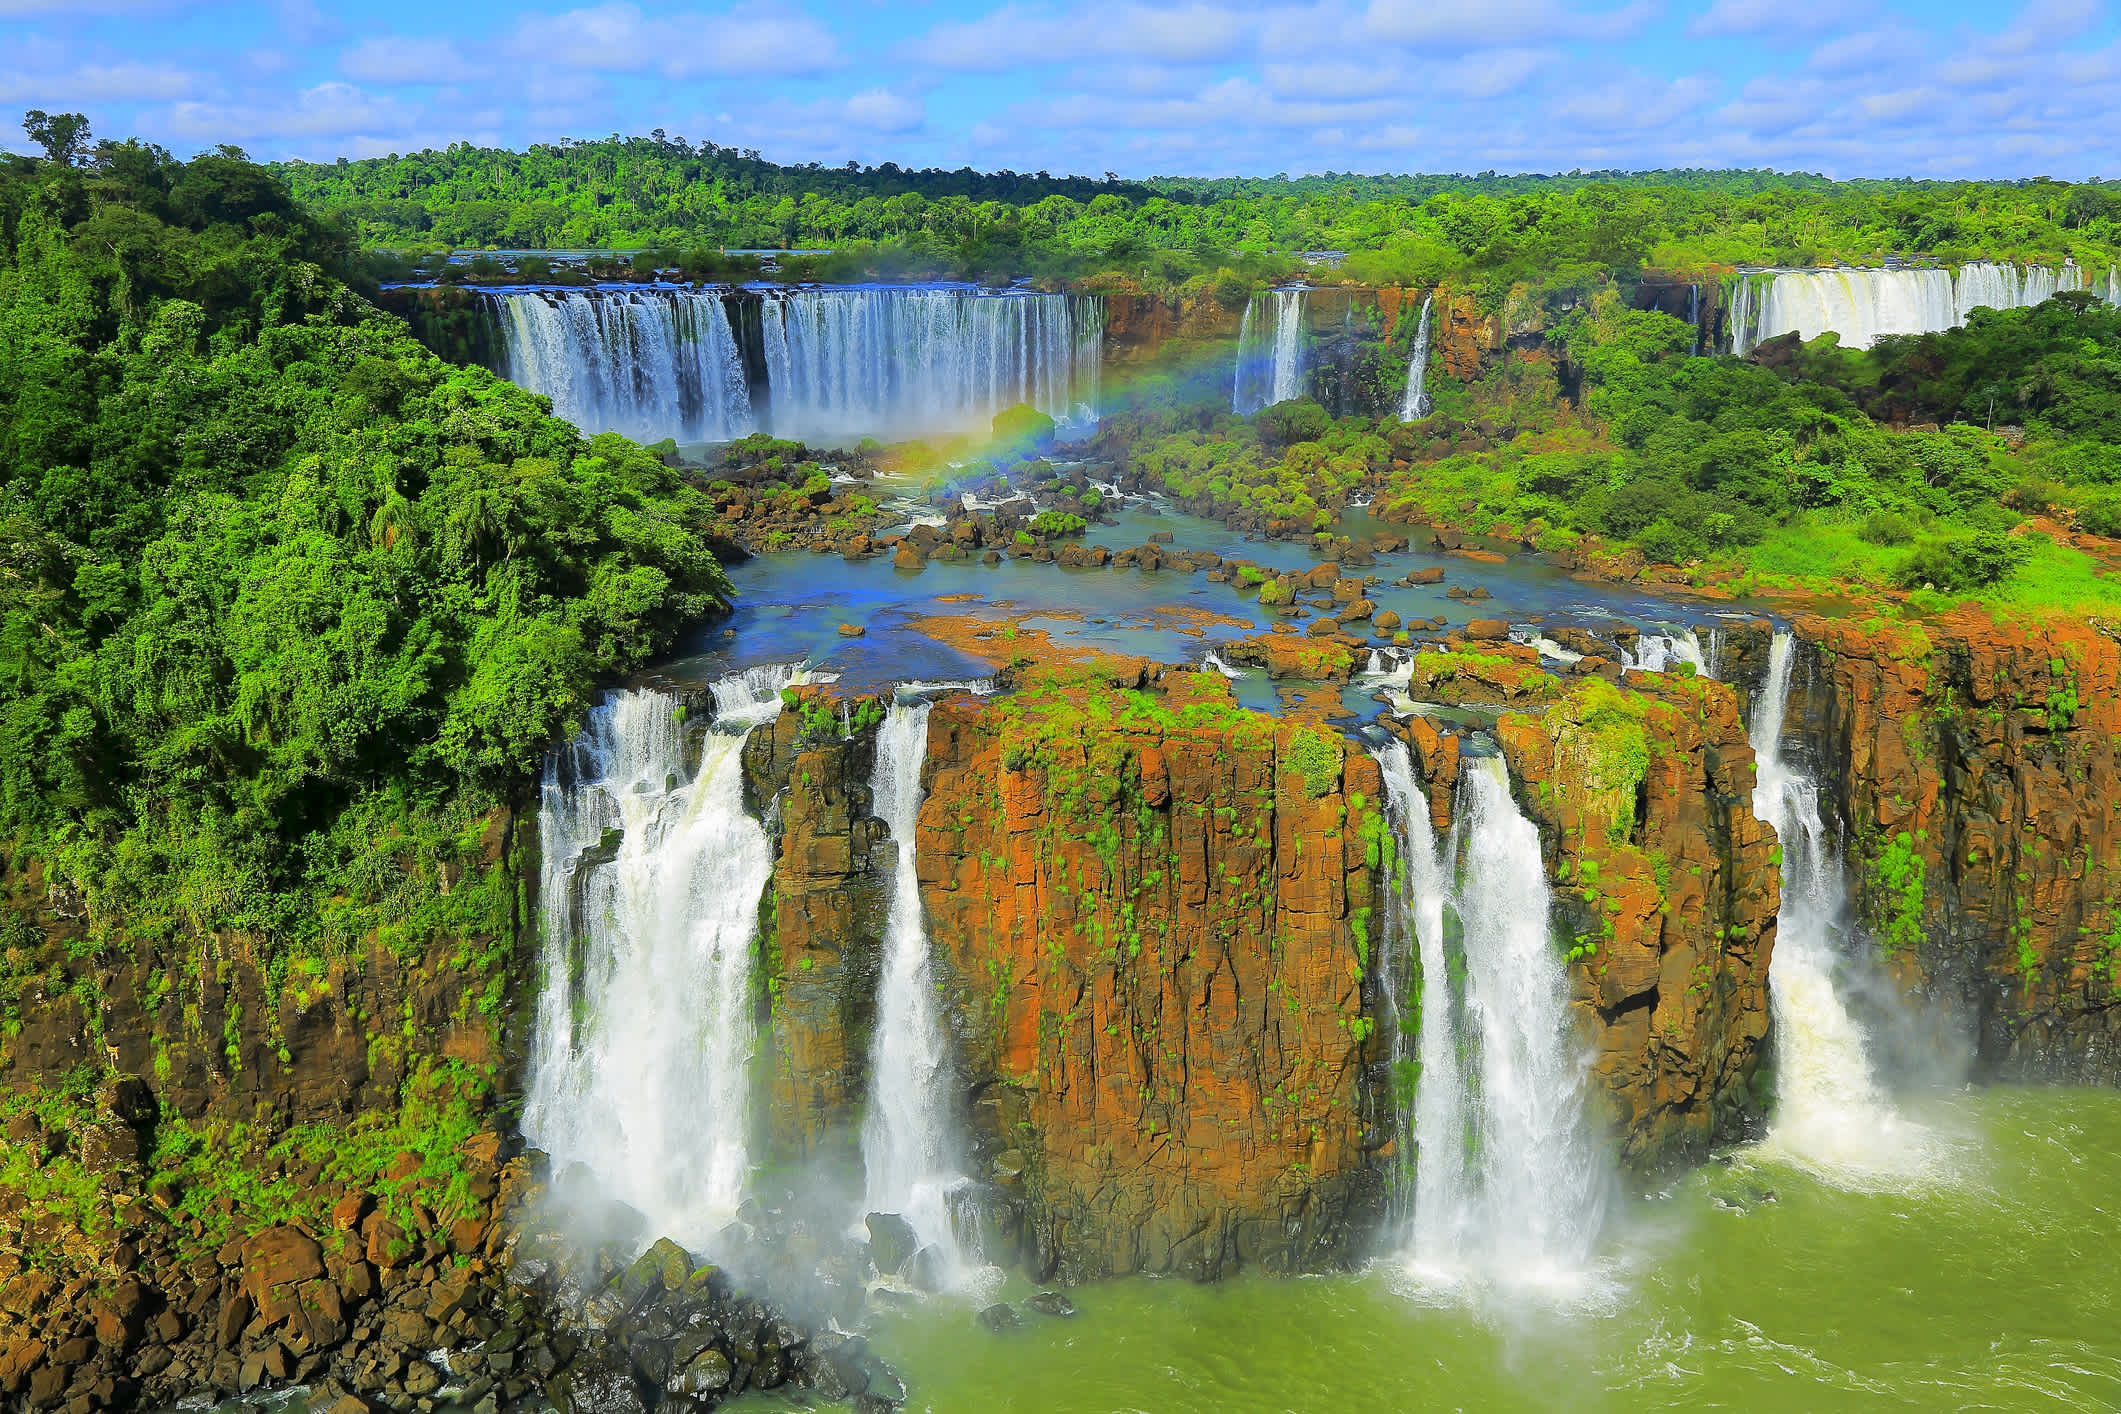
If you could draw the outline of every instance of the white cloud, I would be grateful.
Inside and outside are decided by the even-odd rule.
[[[461,83],[481,78],[485,72],[465,59],[449,39],[394,35],[369,38],[340,54],[339,69],[353,79],[386,84],[414,83],[419,84]]]
[[[904,133],[918,130],[925,121],[925,106],[922,101],[878,88],[860,92],[845,100],[844,110],[847,120],[873,131],[883,133]]]
[[[42,66],[33,71],[0,69],[0,101],[61,110],[79,105],[132,101],[164,101],[182,98],[199,91],[201,81],[196,75],[169,66],[134,63],[101,64],[85,63],[63,66]]]
[[[526,17],[507,46],[519,58],[560,67],[626,73],[654,71],[675,79],[708,75],[759,78],[818,74],[841,66],[841,58],[834,35],[799,11],[761,3],[743,3],[723,13],[688,11],[650,17],[635,4],[617,1],[557,15]]]
[[[1995,42],[1996,48],[2009,53],[2028,53],[2049,48],[2079,36],[2102,18],[2106,7],[2102,0],[2030,0],[2014,21]]]
[[[1443,50],[1459,51],[1572,41],[1609,42],[1631,36],[1655,15],[1653,0],[1638,0],[1616,9],[1577,10],[1555,0],[1372,0],[1363,23],[1371,36]]]
[[[1716,91],[1716,81],[1701,77],[1684,77],[1666,82],[1638,73],[1567,97],[1554,104],[1555,115],[1574,123],[1597,129],[1641,131],[1663,127],[1702,105]]]
[[[170,111],[168,125],[173,134],[207,144],[249,138],[347,138],[409,132],[421,121],[422,109],[392,98],[372,96],[352,84],[332,81],[296,93],[280,103],[235,105],[197,101],[177,102]]]
[[[1443,92],[1468,99],[1493,99],[1518,90],[1543,68],[1559,58],[1553,51],[1520,48],[1498,50],[1464,56],[1437,69],[1434,81]]]
[[[1197,3],[1172,8],[1129,4],[1098,7],[1064,16],[1035,6],[1009,5],[971,21],[943,23],[901,45],[904,57],[942,68],[971,71],[997,71],[1029,65],[1058,63],[1091,56],[1123,56],[1135,60],[1199,63],[1225,58],[1247,47],[1253,21],[1227,7]]]
[[[1715,0],[1709,9],[1688,24],[1687,33],[1701,38],[1754,34],[1776,36],[1808,35],[1836,27],[1845,27],[1869,7],[1835,0]]]
[[[1812,50],[1807,60],[1808,67],[1822,73],[1846,73],[1906,65],[1911,56],[1919,55],[1924,47],[1921,37],[1908,31],[1887,28],[1844,35],[1824,42]]]

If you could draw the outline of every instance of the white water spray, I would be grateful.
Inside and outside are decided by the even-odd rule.
[[[543,781],[541,819],[544,978],[523,1121],[524,1133],[560,1167],[579,1162],[595,1173],[601,1189],[645,1215],[650,1230],[700,1250],[734,1216],[750,1168],[749,1064],[755,1048],[753,961],[759,905],[773,862],[765,830],[743,807],[742,747],[751,727],[777,714],[788,669],[717,683],[716,696],[731,707],[703,737],[697,770],[686,770],[687,738],[674,697],[648,690],[616,694],[596,709],[578,739],[551,754]]]
[[[1569,1289],[1583,1281],[1605,1206],[1605,1167],[1589,1132],[1584,1101],[1589,1057],[1577,1042],[1568,1009],[1568,982],[1550,927],[1552,901],[1536,828],[1518,809],[1499,758],[1468,758],[1462,767],[1458,823],[1440,856],[1403,745],[1378,753],[1406,873],[1388,900],[1396,948],[1410,948],[1420,964],[1418,1069],[1410,1119],[1417,1159],[1409,1258],[1413,1272],[1426,1283],[1484,1282],[1508,1288]],[[1463,956],[1463,997],[1454,997],[1446,913],[1457,919]],[[1459,868],[1455,890],[1447,883],[1452,860]]]
[[[1690,628],[1677,632],[1645,633],[1639,635],[1634,651],[1622,650],[1623,667],[1661,673],[1673,672],[1682,663],[1692,664],[1699,676],[1712,676],[1710,660],[1695,629]]]
[[[961,1277],[965,1261],[949,1205],[952,1193],[964,1184],[961,1147],[950,1105],[953,1091],[948,1039],[938,1007],[916,863],[916,839],[930,710],[927,701],[900,695],[879,732],[873,786],[876,812],[886,823],[897,849],[871,1058],[868,1110],[862,1132],[866,1211],[896,1213],[910,1223],[923,1246],[937,1247],[947,1276]]]
[[[1732,294],[1732,348],[1742,356],[1761,341],[1794,331],[1807,342],[1830,330],[1848,347],[1867,348],[1883,335],[1937,332],[1961,326],[1976,308],[2007,310],[2035,306],[2061,291],[2097,288],[2092,273],[2070,262],[2056,267],[1976,260],[1957,268],[1838,268],[1758,271],[1738,275]]]
[[[1753,812],[1774,827],[1782,852],[1782,892],[1769,983],[1776,1052],[1776,1111],[1764,1152],[1796,1163],[1846,1187],[1866,1187],[1885,1179],[1918,1178],[1929,1166],[1927,1133],[1899,1117],[1880,1091],[1870,1063],[1870,1040],[1833,984],[1838,960],[1835,936],[1843,928],[1847,886],[1821,818],[1816,784],[1783,757],[1782,738],[1795,646],[1791,633],[1777,630],[1772,640],[1768,678],[1754,707],[1750,736],[1758,761]]]

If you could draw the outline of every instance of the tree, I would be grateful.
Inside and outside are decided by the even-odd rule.
[[[49,160],[60,165],[73,166],[88,148],[91,136],[89,122],[84,115],[77,113],[48,114],[41,110],[28,110],[22,125],[31,140],[43,148]]]

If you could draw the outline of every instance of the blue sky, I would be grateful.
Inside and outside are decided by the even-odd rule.
[[[1769,166],[1858,175],[2121,177],[2121,30],[2109,0],[1625,0],[1324,0],[1279,4],[1138,0],[656,3],[651,0],[527,7],[474,0],[341,6],[306,0],[211,4],[172,0],[0,0],[0,109],[84,110],[100,136],[138,134],[185,154],[228,141],[262,158],[364,156],[464,141],[501,145],[652,129],[759,150],[778,161],[877,161],[1127,176],[1338,171],[1559,171],[1578,167]]]

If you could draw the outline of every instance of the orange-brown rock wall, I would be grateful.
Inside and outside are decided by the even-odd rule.
[[[965,1063],[984,1083],[974,1122],[986,1145],[1020,1163],[1041,1265],[1072,1279],[1131,1272],[1215,1275],[1245,1264],[1281,1271],[1318,1269],[1358,1257],[1380,1203],[1381,1179],[1363,1151],[1364,945],[1357,939],[1375,888],[1347,808],[1352,794],[1379,800],[1375,763],[1329,734],[1274,724],[1115,729],[1093,719],[1030,743],[1007,715],[948,701],[931,718],[929,777],[917,846],[931,932],[953,978]]]
[[[1857,886],[1874,943],[1902,980],[1963,1011],[1977,1028],[1980,1059],[2005,1072],[2121,1082],[2121,682],[2121,631],[2109,622],[2059,619],[1995,619],[1985,612],[1964,611],[1915,627],[1849,618],[1804,617],[1796,630],[1812,651],[1801,665],[1793,705],[1818,751],[1849,833]]]

